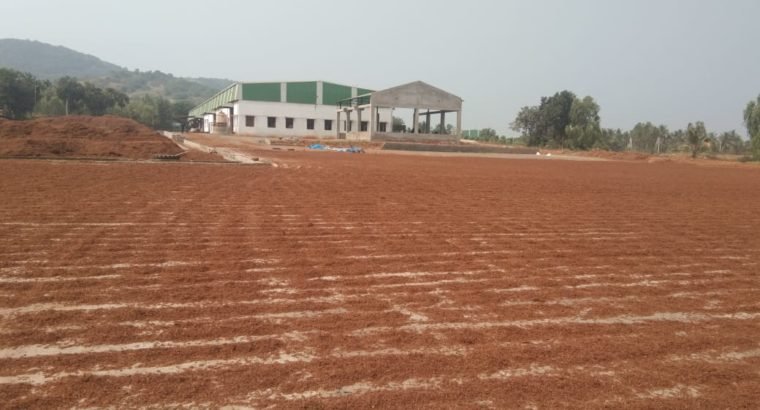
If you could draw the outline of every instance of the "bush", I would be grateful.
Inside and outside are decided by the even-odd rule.
[[[749,162],[753,162],[754,160],[751,156],[747,155],[744,155],[738,158],[738,162],[745,163]]]

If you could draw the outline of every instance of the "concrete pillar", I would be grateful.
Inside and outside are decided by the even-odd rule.
[[[235,126],[238,120],[237,116],[235,115],[235,111],[234,106],[229,108],[230,118],[230,125],[229,123],[230,129],[230,133],[235,135],[236,131],[236,130]]]
[[[426,116],[426,123],[425,128],[426,128],[425,132],[429,134],[431,133],[431,118],[430,111],[428,108]]]
[[[462,111],[460,110],[458,111],[457,112],[457,124],[456,135],[460,137],[461,137],[462,133]]]
[[[340,136],[340,127],[341,121],[340,119],[341,115],[341,111],[337,111],[336,114],[336,122],[334,125],[334,129],[336,134],[336,138],[337,140]]]
[[[357,132],[361,132],[362,114],[362,109],[357,107],[357,125],[356,130]]]
[[[441,113],[441,123],[440,121],[441,127],[441,134],[447,134],[446,123],[445,116],[446,112],[442,110]]]
[[[375,129],[377,122],[375,113],[377,108],[371,105],[370,106],[370,111],[369,109],[370,114],[369,127],[368,125],[369,139],[371,140],[375,131]]]
[[[413,121],[413,130],[415,134],[419,134],[419,111],[416,107],[414,110]]]
[[[349,110],[350,111],[346,111],[346,126],[344,131],[347,133],[351,131],[351,111]]]

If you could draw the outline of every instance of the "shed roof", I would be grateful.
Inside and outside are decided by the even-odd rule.
[[[190,110],[189,116],[199,117],[238,100],[294,103],[309,104],[338,105],[339,101],[345,98],[349,98],[354,94],[372,93],[372,90],[368,89],[319,80],[313,81],[259,82],[235,82]],[[318,83],[322,83],[322,97],[318,98]],[[282,87],[285,83],[285,93]]]
[[[463,100],[457,96],[421,81],[417,81],[376,92],[371,94],[371,103],[376,106],[386,107],[409,108],[425,108],[439,110],[457,111],[461,110]]]

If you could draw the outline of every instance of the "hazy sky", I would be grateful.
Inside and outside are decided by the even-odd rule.
[[[760,93],[760,0],[627,0],[419,1],[247,0],[134,0],[124,1],[84,0],[0,0],[0,38],[32,39],[72,48],[129,68],[164,71],[183,76],[219,77],[253,81],[290,80],[325,80],[378,89],[420,79],[464,98],[464,128],[492,127],[509,134],[508,126],[521,106],[537,104],[540,97],[564,89],[594,97],[601,106],[602,126],[628,129],[641,120],[681,128],[691,121],[704,120],[709,130],[720,131],[735,129],[746,136],[741,114],[746,103]]]

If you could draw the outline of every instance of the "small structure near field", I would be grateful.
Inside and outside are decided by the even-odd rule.
[[[411,83],[342,100],[337,111],[338,138],[352,140],[405,141],[458,141],[461,135],[462,113],[462,98],[420,81]],[[413,109],[412,126],[408,129],[389,129],[386,123],[380,121],[379,112],[398,108]],[[457,114],[456,127],[450,129],[446,124],[446,114]],[[433,115],[440,119],[438,126],[434,129],[430,126]],[[424,122],[419,121],[424,117]]]

